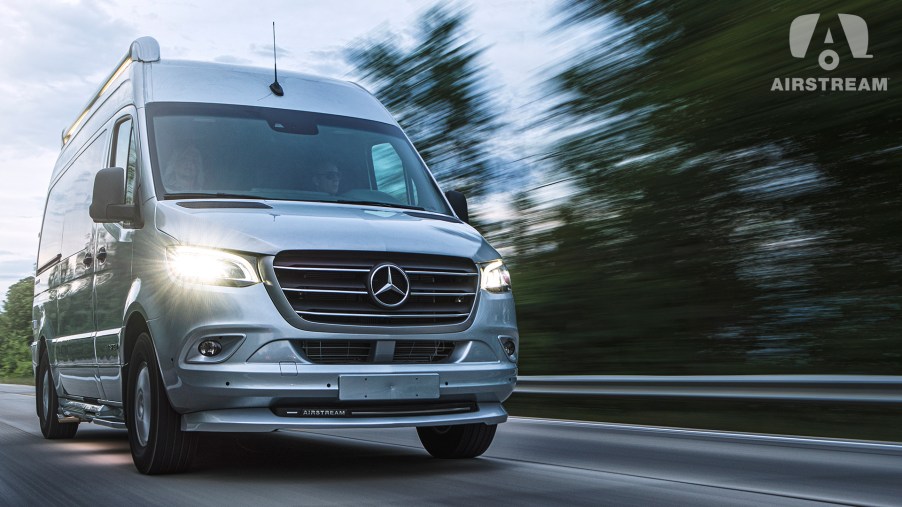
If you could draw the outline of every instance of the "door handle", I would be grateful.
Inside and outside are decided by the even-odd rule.
[[[87,267],[91,266],[93,262],[93,258],[90,253],[86,253],[83,259],[82,263]]]
[[[99,263],[104,263],[107,257],[107,253],[104,247],[101,247],[98,251],[96,257]]]

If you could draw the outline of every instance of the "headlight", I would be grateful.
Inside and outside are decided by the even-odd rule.
[[[481,285],[483,289],[493,293],[511,292],[511,282],[509,272],[501,260],[496,260],[482,266],[482,280]]]
[[[172,276],[178,280],[191,283],[242,287],[252,285],[260,282],[260,278],[255,267],[246,259],[238,255],[214,249],[188,246],[175,246],[167,249],[167,265]]]

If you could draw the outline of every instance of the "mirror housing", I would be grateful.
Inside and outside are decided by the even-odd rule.
[[[130,222],[136,220],[138,215],[137,206],[132,204],[125,204],[125,169],[118,167],[111,167],[100,170],[95,177],[92,200],[89,210],[90,216],[95,223]]]
[[[464,194],[457,191],[451,190],[444,193],[457,217],[465,223],[469,223],[468,209],[467,200]]]

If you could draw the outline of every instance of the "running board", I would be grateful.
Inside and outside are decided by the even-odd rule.
[[[95,424],[107,427],[118,429],[126,429],[126,426],[124,422],[97,418],[93,418],[91,422]]]
[[[86,402],[64,399],[59,399],[60,411],[58,418],[59,422],[92,422],[99,425],[119,429],[125,429],[123,408],[118,407],[114,407],[107,405],[87,403]]]

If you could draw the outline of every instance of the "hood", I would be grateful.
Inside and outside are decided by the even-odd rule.
[[[273,256],[283,250],[387,251],[459,256],[482,262],[498,259],[500,255],[470,226],[443,215],[374,206],[282,201],[175,200],[157,202],[154,219],[156,228],[186,245],[204,246]]]

